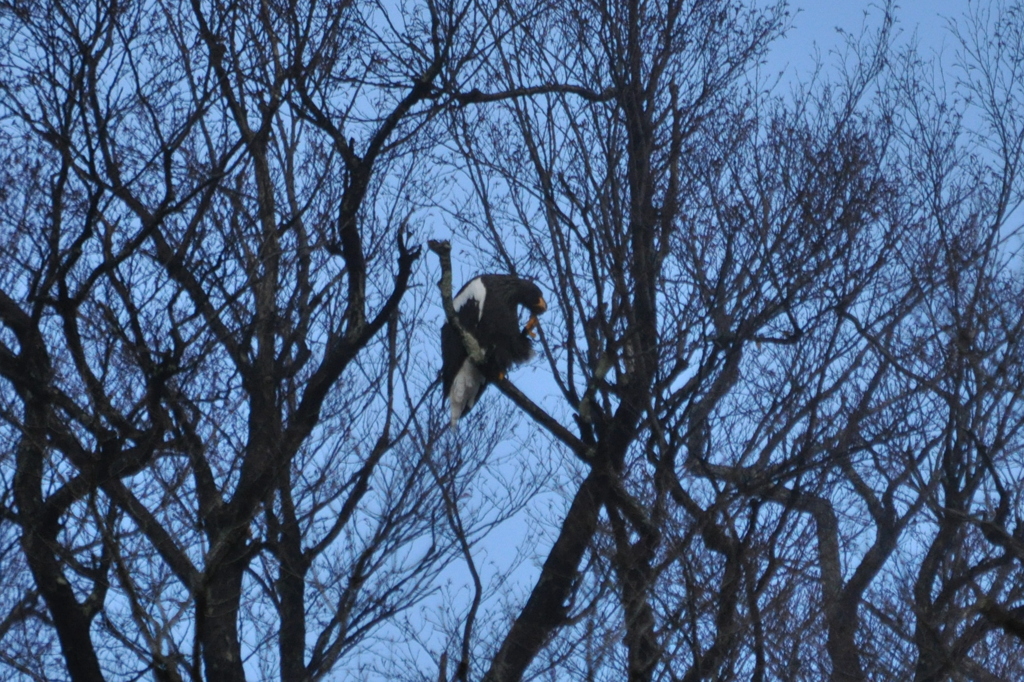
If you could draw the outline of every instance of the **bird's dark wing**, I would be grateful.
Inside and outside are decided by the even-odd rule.
[[[489,376],[506,373],[513,363],[523,362],[532,356],[532,347],[529,337],[522,332],[519,321],[518,302],[522,280],[511,276],[491,275],[482,277],[487,290],[487,299],[475,335],[483,347],[487,349],[488,355],[484,370],[485,375]]]

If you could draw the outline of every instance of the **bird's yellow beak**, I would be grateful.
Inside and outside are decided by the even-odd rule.
[[[547,305],[543,297],[540,297],[535,307],[535,312],[539,314],[545,312],[547,309]]]

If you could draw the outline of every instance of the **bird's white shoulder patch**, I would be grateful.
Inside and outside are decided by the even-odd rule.
[[[452,384],[449,394],[449,401],[451,412],[451,427],[455,428],[460,417],[474,405],[479,395],[481,387],[485,380],[479,369],[468,357],[463,363]]]
[[[480,277],[477,277],[467,283],[453,299],[453,307],[457,313],[468,301],[472,299],[477,301],[478,311],[478,320],[482,317],[486,295],[486,290]]]

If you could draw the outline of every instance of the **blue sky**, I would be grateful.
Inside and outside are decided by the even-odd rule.
[[[793,27],[784,38],[776,42],[770,56],[769,66],[774,70],[785,70],[788,82],[806,73],[813,67],[816,47],[828,66],[828,51],[842,45],[843,39],[836,29],[840,28],[850,33],[857,34],[866,21],[876,27],[882,14],[882,4],[876,0],[798,0],[790,5]],[[943,53],[948,57],[953,48],[953,40],[947,29],[947,19],[959,17],[972,4],[967,0],[904,0],[895,6],[899,33],[898,39],[901,43],[916,37],[924,55]]]

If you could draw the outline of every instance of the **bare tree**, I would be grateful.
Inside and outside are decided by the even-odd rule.
[[[539,274],[557,304],[545,320],[543,344],[563,405],[543,412],[507,385],[505,390],[585,466],[534,586],[507,632],[494,632],[490,681],[571,668],[589,679],[720,679],[1009,679],[1019,674],[1019,521],[1019,425],[1018,335],[1020,270],[1012,212],[1020,202],[1020,102],[1013,64],[1019,49],[1019,6],[977,15],[960,34],[962,82],[954,93],[931,90],[917,54],[895,49],[891,7],[872,30],[849,40],[837,71],[794,95],[768,96],[754,69],[767,44],[785,30],[785,8],[626,0],[540,9],[495,27],[498,55],[470,101],[489,103],[455,117],[462,170],[477,196],[458,209],[466,239],[494,245],[482,258],[488,266]],[[968,136],[962,117],[980,113],[988,128]]]
[[[0,185],[0,572],[0,665],[10,679],[301,680],[350,679],[1003,680],[1024,676],[1024,525],[1021,168],[1024,151],[1024,23],[1020,4],[977,6],[951,28],[956,60],[940,67],[900,41],[891,4],[797,91],[776,94],[757,69],[789,24],[786,6],[683,0],[589,0],[583,3],[374,2],[133,3],[0,3],[2,115]],[[455,432],[447,427],[435,376],[437,326],[451,314],[453,254],[464,267],[536,277],[551,305],[540,331],[544,384],[503,379]],[[434,244],[440,266],[421,264],[421,208],[445,215],[452,244]],[[512,548],[505,529],[525,522],[530,532]]]
[[[419,318],[402,314],[421,305],[406,297],[420,249],[411,245],[410,202],[431,184],[416,172],[431,141],[441,82],[454,76],[467,6],[430,2],[407,8],[348,3],[197,3],[13,3],[3,7],[3,34],[12,49],[4,65],[4,271],[0,295],[4,434],[10,445],[3,460],[5,542],[18,538],[19,555],[6,543],[2,561],[11,570],[3,629],[10,664],[39,679],[152,676],[158,679],[244,680],[246,667],[260,666],[289,681],[324,677],[353,648],[435,588],[432,577],[462,550],[445,526],[429,462],[439,425],[409,441],[409,424],[430,384],[410,385]],[[51,632],[61,651],[45,646]]]

